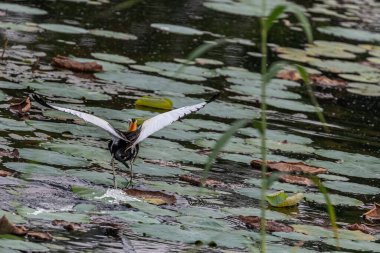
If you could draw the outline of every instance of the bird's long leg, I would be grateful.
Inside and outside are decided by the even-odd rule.
[[[113,184],[115,189],[117,189],[116,175],[115,162],[114,163],[115,159],[114,156],[112,156],[111,163],[112,168],[113,172]]]

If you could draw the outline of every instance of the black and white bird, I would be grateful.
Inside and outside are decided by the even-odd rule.
[[[128,120],[129,124],[129,129],[125,132],[116,129],[109,123],[103,119],[87,113],[49,104],[40,96],[36,94],[32,94],[31,97],[42,106],[61,111],[77,116],[85,121],[101,128],[109,133],[112,137],[108,144],[109,149],[112,157],[111,162],[113,173],[113,181],[115,189],[116,187],[116,174],[114,164],[115,159],[123,164],[131,170],[130,182],[131,184],[133,176],[132,167],[133,163],[136,158],[139,151],[139,143],[154,133],[182,118],[190,114],[198,111],[214,100],[215,100],[219,93],[207,101],[193,105],[183,107],[166,112],[155,116],[145,121],[139,127],[137,124],[137,119],[132,119]]]

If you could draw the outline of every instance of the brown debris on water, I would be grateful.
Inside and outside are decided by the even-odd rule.
[[[25,227],[21,226],[17,226],[13,224],[7,219],[5,215],[4,214],[0,220],[0,234],[11,234],[19,236],[23,236],[27,234],[28,232],[28,231]]]
[[[311,180],[308,178],[300,176],[292,175],[282,175],[279,179],[280,182],[282,182],[299,185],[306,186],[315,186],[315,185],[312,180]]]
[[[8,150],[1,148],[0,149],[0,157],[18,158],[19,158],[19,153],[18,149]]]
[[[272,232],[293,232],[294,230],[292,227],[285,224],[269,220],[266,221],[267,228],[266,226],[267,231]],[[260,224],[261,218],[257,216],[243,216],[241,215],[237,218],[245,224],[247,228],[256,230],[260,230]]]
[[[57,56],[52,59],[52,63],[53,65],[58,67],[68,69],[77,72],[88,72],[92,73],[99,72],[103,71],[103,67],[101,65],[94,61],[95,62],[80,62],[76,61],[64,56],[57,55]]]
[[[178,178],[182,181],[184,181],[190,183],[191,185],[198,186],[202,186],[201,178],[199,177],[188,175],[182,175]],[[206,179],[204,183],[204,186],[207,187],[225,187],[226,185],[226,184],[220,181],[215,180],[211,179]]]
[[[5,177],[10,176],[13,174],[11,172],[3,170],[0,169],[0,177]]]
[[[275,171],[294,174],[312,174],[314,175],[319,174],[323,174],[327,172],[327,169],[320,167],[319,167],[308,165],[302,162],[286,162],[282,161],[278,162],[267,161],[268,172],[269,171]],[[261,170],[261,166],[262,162],[261,160],[255,160],[251,161],[251,167],[255,169]]]
[[[9,108],[13,112],[23,115],[27,113],[28,113],[32,106],[31,101],[29,97],[28,97],[23,100],[17,103],[12,103]]]
[[[35,231],[31,231],[27,233],[27,237],[34,240],[39,241],[51,241],[53,240],[53,236],[50,233],[46,232]]]
[[[70,222],[63,220],[53,220],[52,223],[52,225],[56,226],[60,226],[64,228],[65,230],[70,231],[76,231],[81,229],[81,224],[72,222]]]
[[[368,221],[371,222],[376,223],[380,223],[380,204],[376,203],[374,203],[374,205],[372,209],[367,212],[363,214],[363,218]]]
[[[354,223],[356,224],[351,224],[347,226],[347,229],[350,230],[358,230],[364,233],[374,235],[380,233],[380,227],[372,227],[364,224]]]
[[[124,191],[130,196],[140,198],[149,203],[157,205],[171,205],[176,203],[176,198],[174,195],[170,195],[159,191],[151,191],[135,189],[128,189]]]
[[[341,79],[332,79],[323,75],[315,74],[310,74],[309,77],[311,83],[315,85],[325,87],[329,87],[342,88],[347,86],[347,82]],[[294,70],[281,70],[276,76],[281,79],[283,79],[293,81],[298,81],[302,80],[302,78],[298,71]]]

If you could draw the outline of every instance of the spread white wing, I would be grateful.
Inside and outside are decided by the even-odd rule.
[[[32,96],[36,102],[46,107],[54,109],[68,113],[76,116],[84,120],[85,121],[90,123],[103,129],[112,135],[112,136],[128,141],[125,137],[114,128],[106,121],[100,118],[90,114],[70,109],[52,105],[43,100],[39,95],[33,94]]]
[[[189,106],[182,107],[165,113],[160,114],[149,119],[144,122],[141,127],[141,131],[139,136],[135,143],[136,144],[142,141],[148,137],[149,136],[176,121],[186,116],[187,115],[197,111],[203,108],[207,103],[208,102],[203,102],[198,104]]]

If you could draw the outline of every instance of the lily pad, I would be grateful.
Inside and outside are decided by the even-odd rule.
[[[27,6],[23,5],[8,3],[0,3],[0,10],[3,10],[11,12],[22,13],[32,15],[44,15],[48,13],[47,11],[37,8]]]
[[[26,121],[19,121],[11,119],[3,118],[1,118],[0,123],[0,130],[4,130],[19,131],[32,131],[36,129],[32,127],[27,125],[25,122]]]
[[[341,192],[358,194],[371,195],[375,195],[380,194],[380,188],[375,187],[367,185],[359,184],[350,182],[334,181],[324,181],[323,185],[327,188],[339,191]]]
[[[46,30],[60,33],[73,34],[84,34],[88,33],[88,30],[78,27],[68,25],[56,24],[52,24],[46,23],[44,24],[39,24],[39,27]]]
[[[342,73],[352,73],[371,72],[378,72],[379,70],[375,68],[361,64],[354,62],[343,61],[337,60],[320,60],[316,59],[309,62],[310,65],[317,67],[321,70],[339,74]]]
[[[345,239],[339,239],[340,247],[344,249],[357,251],[358,252],[380,252],[380,244],[378,243],[362,241],[351,240]],[[332,239],[327,239],[323,240],[323,242],[329,245],[334,246],[336,245],[336,240]]]
[[[125,67],[125,66],[115,63],[112,63],[108,61],[96,60],[88,58],[82,58],[71,56],[70,59],[80,62],[86,63],[84,62],[95,62],[102,66],[104,72],[105,71],[120,71],[126,68]]]
[[[19,240],[5,239],[0,239],[0,250],[5,249],[4,253],[5,252],[13,253],[14,252],[19,252],[18,250],[25,252],[31,251],[38,252],[48,252],[51,250],[50,249],[43,245],[37,243]],[[13,250],[17,250],[18,251],[13,251]]]
[[[347,89],[348,92],[364,96],[379,97],[380,95],[380,87],[379,85],[375,85],[362,83],[349,83]]]
[[[0,21],[0,28],[7,29],[15,31],[25,32],[36,33],[43,30],[40,28],[39,28],[37,24],[25,23],[19,23],[3,22]]]
[[[168,24],[158,23],[154,23],[150,25],[152,26],[151,27],[161,30],[165,32],[173,33],[177,34],[188,35],[203,35],[204,33],[205,32],[196,29],[183,26]]]
[[[372,72],[360,72],[362,73],[354,74],[339,74],[340,77],[344,79],[356,82],[361,82],[372,83],[376,84],[380,82],[380,73]]]
[[[294,206],[299,204],[299,203],[304,197],[303,193],[297,193],[291,196],[288,196],[284,191],[280,191],[278,192],[272,193],[266,196],[266,200],[268,201],[271,206],[280,207],[289,207]]]
[[[137,40],[137,38],[135,35],[119,32],[110,31],[106,30],[97,29],[94,29],[87,31],[91,34],[97,36],[108,38],[123,40]]]
[[[217,196],[223,193],[224,192],[204,188],[189,186],[183,186],[177,183],[171,184],[169,184],[165,182],[156,181],[152,181],[150,182],[146,182],[147,186],[150,188],[158,190],[162,190],[167,192],[179,194],[185,196],[213,196]]]
[[[14,162],[10,162],[2,164],[7,168],[21,173],[32,175],[40,174],[39,175],[57,176],[61,176],[65,174],[64,171],[61,170],[57,168],[50,166],[43,165],[39,164],[30,163]]]
[[[372,42],[380,42],[380,34],[367,31],[363,30],[355,29],[340,27],[333,26],[329,26],[327,27],[319,27],[318,30],[320,32],[331,35],[348,39],[361,41]]]
[[[120,55],[115,54],[97,53],[91,53],[92,56],[98,59],[115,63],[126,64],[133,64],[136,62],[128,57]]]
[[[106,213],[113,217],[119,218],[128,222],[137,223],[152,224],[156,224],[160,222],[156,219],[149,217],[146,213],[138,211],[109,211]]]
[[[48,82],[41,83],[35,82],[23,84],[26,86],[35,89],[39,93],[43,95],[50,96],[63,96],[67,98],[73,98],[80,99],[84,98],[90,100],[110,100],[111,98],[109,95],[103,94],[99,92],[71,85],[63,84],[64,83]]]
[[[61,154],[60,153],[46,150],[23,148],[24,149],[19,149],[20,155],[21,158],[29,160],[48,164],[75,167],[84,167],[88,165],[88,162],[84,159],[70,156]]]
[[[143,106],[155,108],[168,110],[172,109],[173,105],[173,103],[169,98],[165,98],[153,97],[145,96],[143,97],[138,99],[135,103],[136,106]]]
[[[46,221],[58,220],[62,220],[62,219],[69,222],[84,223],[88,223],[90,220],[88,215],[66,212],[58,211],[60,210],[54,211],[50,210],[38,209],[38,210],[26,207],[22,207],[17,209],[18,214],[26,218],[31,219],[48,220]]]
[[[92,171],[80,170],[67,170],[66,173],[71,176],[83,179],[84,180],[89,181],[95,184],[101,184],[109,186],[113,186],[113,176],[111,173],[103,172]],[[116,182],[118,186],[125,187],[128,185],[128,180],[118,175],[116,177]]]
[[[364,205],[362,201],[352,198],[335,194],[329,194],[329,197],[331,201],[334,206],[343,206],[343,207],[347,206],[354,207],[358,207]],[[326,205],[326,202],[324,197],[323,194],[319,193],[306,193],[305,196],[306,201],[316,203],[320,205]]]

